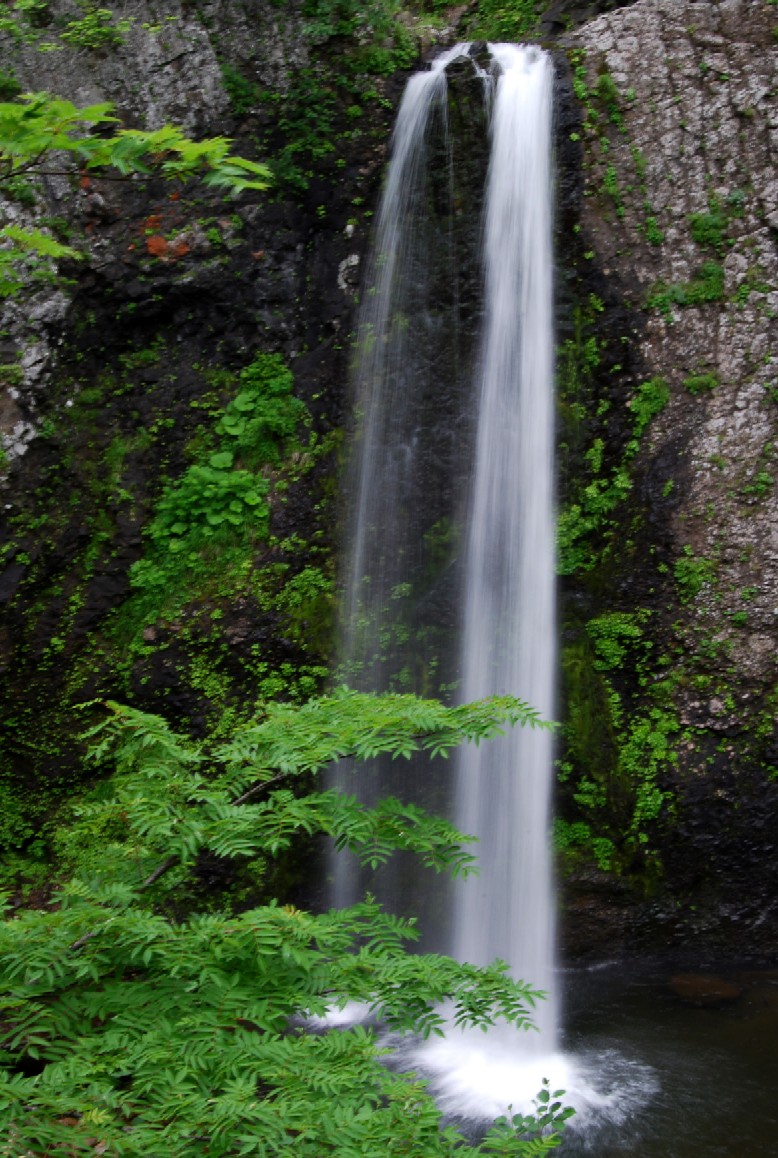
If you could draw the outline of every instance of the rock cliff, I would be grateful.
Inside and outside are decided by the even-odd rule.
[[[776,482],[778,285],[775,91],[778,83],[774,7],[740,0],[641,0],[593,20],[566,38],[581,115],[583,193],[575,262],[580,291],[592,294],[578,317],[591,337],[577,349],[578,377],[596,379],[587,416],[570,419],[575,383],[568,382],[566,442],[580,473],[568,491],[567,620],[568,733],[573,754],[577,815],[620,815],[622,864],[638,869],[656,899],[640,911],[652,925],[655,946],[701,937],[754,950],[775,938],[777,868],[773,835],[778,790],[776,760]],[[591,936],[598,918],[597,884],[592,877],[574,907]],[[578,551],[589,535],[598,541],[592,555]]]

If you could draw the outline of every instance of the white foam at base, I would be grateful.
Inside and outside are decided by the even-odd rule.
[[[491,1033],[472,1030],[412,1045],[402,1058],[403,1067],[410,1066],[428,1079],[431,1091],[442,1111],[455,1117],[488,1122],[507,1114],[531,1114],[537,1112],[536,1098],[546,1081],[552,1095],[562,1090],[561,1102],[576,1109],[568,1127],[577,1131],[625,1121],[659,1092],[659,1084],[655,1073],[649,1065],[625,1057],[616,1050],[589,1051],[578,1054],[558,1052],[528,1058],[522,1047],[523,1031],[516,1031],[512,1041],[499,1030],[502,1040],[495,1041]]]

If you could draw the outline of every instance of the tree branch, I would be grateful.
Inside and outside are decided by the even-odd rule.
[[[173,867],[180,862],[178,855],[171,855],[154,870],[138,887],[138,891],[146,889],[152,885]]]

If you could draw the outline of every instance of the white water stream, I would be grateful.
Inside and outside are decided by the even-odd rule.
[[[465,588],[461,699],[466,702],[492,694],[511,693],[529,702],[548,720],[553,719],[556,663],[554,476],[554,411],[550,151],[553,78],[549,58],[534,49],[499,44],[491,49],[501,69],[494,102],[492,156],[488,182],[485,231],[486,311],[478,406],[479,414],[474,491],[470,509]],[[547,730],[516,728],[496,743],[461,750],[457,775],[457,823],[461,829],[478,837],[479,876],[462,883],[455,896],[453,951],[457,958],[485,965],[497,956],[509,962],[515,975],[548,992],[553,989],[553,905],[548,834],[553,739]],[[539,1008],[544,1050],[554,1046],[555,1005],[551,997]]]
[[[492,100],[491,145],[484,228],[485,308],[477,393],[478,420],[473,489],[470,503],[464,589],[460,698],[466,702],[492,694],[511,693],[529,702],[548,720],[554,717],[556,670],[554,467],[554,407],[551,146],[553,71],[549,56],[534,48],[500,44],[489,46],[498,71]],[[458,882],[454,895],[451,950],[456,958],[484,965],[499,957],[508,962],[514,976],[549,994],[532,1015],[538,1032],[521,1033],[506,1025],[487,1033],[450,1031],[445,1041],[423,1047],[418,1059],[435,1072],[437,1093],[444,1103],[467,1113],[502,1112],[509,1103],[527,1110],[545,1077],[566,1085],[570,1080],[557,1050],[557,1009],[554,978],[554,903],[549,844],[549,808],[554,740],[547,730],[515,728],[497,742],[463,749],[458,757],[456,819],[459,829],[478,837],[479,876]]]
[[[400,110],[360,326],[356,382],[361,415],[349,562],[344,609],[344,668],[347,681],[368,691],[394,686],[424,694],[428,687],[402,683],[417,660],[430,598],[424,593],[405,622],[397,612],[405,596],[433,567],[420,546],[444,522],[417,521],[428,500],[426,466],[438,447],[423,431],[432,414],[444,436],[458,437],[467,470],[448,507],[465,527],[453,546],[459,644],[440,683],[455,684],[461,703],[502,692],[519,696],[550,721],[555,714],[556,646],[554,523],[554,369],[551,139],[553,107],[553,66],[547,55],[536,47],[490,44],[491,69],[469,60],[470,77],[479,77],[491,135],[482,228],[480,340],[460,359],[457,324],[447,326],[428,287],[429,269],[447,243],[445,232],[427,238],[417,211],[430,201],[431,132],[443,139],[444,166],[453,166],[447,111],[447,67],[471,51],[460,44],[410,81]],[[508,962],[513,976],[548,994],[533,1012],[537,1032],[496,1027],[488,1032],[450,1030],[443,1039],[409,1047],[408,1063],[426,1073],[443,1108],[460,1117],[494,1118],[508,1109],[529,1112],[544,1079],[569,1092],[578,1107],[604,1105],[584,1073],[559,1051],[554,954],[554,898],[549,842],[553,741],[550,731],[515,728],[498,741],[459,754],[452,812],[459,828],[478,837],[479,873],[434,902],[431,911],[446,910],[442,947],[459,959],[485,965],[498,957]],[[427,364],[439,361],[452,351],[449,377],[462,376],[465,385],[447,421],[459,422],[461,433],[453,436],[440,421],[440,376],[427,376]],[[335,856],[331,874],[335,904],[351,903],[362,889],[350,862]],[[386,903],[418,909],[420,886],[407,875],[384,881]],[[382,769],[364,796],[387,790]],[[456,220],[456,195],[451,195],[441,218]],[[460,274],[451,257],[450,280]]]

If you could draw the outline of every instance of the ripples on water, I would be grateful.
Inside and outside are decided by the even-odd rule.
[[[726,973],[727,983],[741,992],[737,998],[711,1007],[680,998],[669,985],[670,974],[645,972],[625,976],[623,966],[567,974],[566,1027],[560,1052],[524,1065],[506,1040],[491,1043],[489,1036],[474,1034],[405,1047],[402,1063],[426,1075],[442,1109],[456,1118],[483,1124],[513,1107],[514,1112],[528,1113],[545,1077],[553,1089],[566,1089],[565,1102],[576,1107],[559,1158],[774,1158],[778,1153],[778,973],[746,971]]]

